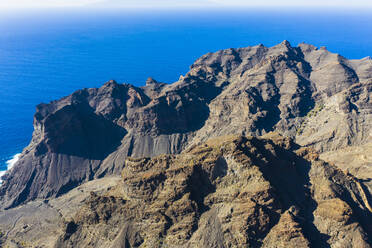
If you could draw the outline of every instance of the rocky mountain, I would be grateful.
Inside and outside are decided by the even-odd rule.
[[[152,158],[127,158],[120,178],[107,177],[86,183],[57,198],[52,198],[48,201],[35,200],[19,207],[0,212],[0,228],[2,233],[1,244],[17,247],[116,247],[197,247],[201,248],[224,247],[370,247],[372,230],[372,210],[369,200],[369,193],[356,178],[319,159],[319,155],[310,148],[301,147],[291,140],[274,133],[270,133],[260,138],[237,136],[225,136],[212,139],[203,144],[191,147],[178,155],[162,155]]]
[[[368,235],[372,230],[372,210],[357,181],[341,172],[336,168],[318,160],[317,155],[306,149],[300,148],[287,139],[271,135],[269,139],[262,139],[238,137],[224,137],[210,140],[205,144],[193,148],[179,156],[164,155],[151,159],[127,159],[122,175],[122,181],[116,188],[104,195],[92,195],[78,212],[74,219],[67,224],[65,231],[57,243],[57,247],[74,247],[78,246],[111,247],[308,247],[369,247]],[[101,238],[100,233],[107,233],[106,239]],[[73,226],[73,230],[67,230],[69,226]]]
[[[350,60],[321,48],[305,44],[294,47],[286,41],[271,48],[260,45],[252,47],[224,50],[204,55],[192,65],[189,72],[173,84],[160,83],[150,78],[142,88],[127,84],[119,84],[114,81],[107,82],[100,88],[83,89],[59,100],[37,106],[34,122],[34,133],[29,146],[24,149],[19,161],[6,176],[0,191],[1,208],[11,208],[32,200],[61,196],[84,182],[110,175],[121,174],[127,157],[151,157],[163,154],[176,154],[202,143],[212,137],[234,134],[259,136],[274,131],[293,139],[302,146],[311,147],[318,152],[330,152],[349,146],[359,146],[370,142],[372,134],[372,60],[368,58],[357,60]]]

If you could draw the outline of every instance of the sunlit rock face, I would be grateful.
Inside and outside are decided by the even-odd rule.
[[[192,65],[188,73],[172,84],[165,84],[149,78],[143,87],[109,81],[100,88],[84,89],[51,103],[38,105],[35,113],[33,138],[29,146],[25,148],[16,165],[5,177],[0,193],[3,208],[9,208],[34,199],[54,197],[64,194],[84,182],[109,175],[121,173],[127,157],[152,157],[162,154],[177,154],[211,138],[226,135],[247,135],[258,136],[274,131],[291,138],[300,145],[310,147],[319,152],[334,151],[350,145],[357,146],[368,143],[372,137],[372,95],[372,63],[371,59],[351,60],[304,43],[295,48],[285,41],[271,48],[262,45],[236,49],[228,49],[204,55]]]
[[[192,147],[179,155],[162,155],[152,158],[126,158],[121,180],[105,194],[92,193],[70,221],[66,223],[61,234],[55,243],[57,247],[198,247],[202,248],[221,247],[369,247],[368,234],[372,232],[371,225],[372,216],[368,203],[362,196],[366,193],[358,185],[358,181],[333,166],[318,159],[318,154],[308,148],[302,148],[289,139],[272,133],[261,138],[228,136],[212,139],[201,145]]]

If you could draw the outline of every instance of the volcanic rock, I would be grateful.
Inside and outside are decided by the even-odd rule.
[[[224,50],[204,55],[191,66],[189,72],[173,84],[158,83],[153,79],[148,79],[145,86],[141,87],[109,81],[100,88],[83,89],[59,100],[37,106],[34,118],[34,130],[31,143],[24,150],[18,162],[6,176],[0,191],[1,208],[10,208],[37,198],[42,199],[59,196],[87,181],[113,174],[119,175],[125,165],[126,157],[152,157],[162,154],[176,154],[204,142],[210,138],[225,135],[249,135],[258,136],[275,131],[292,138],[300,145],[313,148],[316,152],[331,152],[350,146],[359,146],[370,142],[372,133],[372,61],[367,58],[359,60],[349,60],[337,54],[304,43],[295,48],[287,41],[273,47],[257,46]]]
[[[357,186],[358,181],[344,173],[336,167],[317,159],[311,160],[313,152],[307,148],[301,148],[290,140],[274,134],[261,138],[232,136],[217,138],[195,147],[179,155],[161,155],[154,158],[127,158],[122,174],[122,179],[114,188],[103,194],[92,194],[64,229],[54,247],[198,247],[202,248],[219,247],[370,247],[370,242],[372,213],[368,202],[363,200],[364,191]]]

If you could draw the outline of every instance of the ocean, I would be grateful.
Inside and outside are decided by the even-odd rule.
[[[0,22],[0,171],[5,170],[15,162],[18,154],[30,141],[33,129],[33,115],[37,104],[57,99],[81,88],[96,87],[111,79],[140,86],[144,84],[147,77],[152,77],[159,81],[171,83],[187,72],[189,67],[197,58],[206,53],[232,47],[245,47],[261,43],[267,46],[272,46],[286,39],[293,45],[303,42],[319,46],[326,46],[328,50],[338,53],[348,58],[357,59],[372,55],[372,15],[370,11],[333,9],[320,10],[310,9],[260,9],[160,10],[87,10],[62,9],[56,10],[1,13]]]

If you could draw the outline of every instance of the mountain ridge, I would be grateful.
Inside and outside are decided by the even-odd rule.
[[[169,247],[297,247],[370,247],[372,213],[369,200],[370,196],[368,190],[363,189],[358,179],[334,166],[319,159],[319,155],[313,149],[299,146],[292,139],[281,136],[276,133],[269,133],[259,138],[229,135],[210,139],[205,143],[191,147],[177,155],[165,154],[149,158],[137,158],[127,157],[120,177],[107,177],[87,182],[61,196],[47,200],[38,199],[5,211],[0,211],[0,244],[11,245],[18,247]]]
[[[234,134],[259,136],[274,130],[295,140],[299,145],[312,147],[319,152],[333,151],[350,145],[366,144],[371,139],[372,115],[372,61],[368,59],[351,60],[305,43],[293,48],[287,40],[280,44],[269,48],[262,45],[247,48],[227,49],[205,55],[194,62],[188,73],[173,84],[160,83],[150,78],[145,86],[137,87],[127,84],[119,84],[112,80],[97,88],[79,90],[57,101],[38,105],[34,119],[34,133],[29,146],[23,151],[19,161],[6,176],[0,191],[1,207],[10,208],[31,200],[59,196],[86,181],[112,174],[118,174],[122,171],[126,157],[152,157],[164,153],[177,154],[212,137]]]

